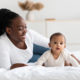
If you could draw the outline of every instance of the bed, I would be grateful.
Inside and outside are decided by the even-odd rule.
[[[49,67],[37,66],[31,65],[29,66],[28,66],[17,68],[11,70],[7,70],[2,68],[0,68],[0,80],[80,80],[80,67],[72,67],[68,66],[64,67]],[[72,53],[80,60],[80,51],[73,51]]]
[[[70,66],[66,67],[49,67],[35,66],[27,66],[25,67],[17,68],[10,70],[0,69],[0,80],[80,80],[80,67],[68,67]]]

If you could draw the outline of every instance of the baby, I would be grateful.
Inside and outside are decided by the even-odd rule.
[[[47,51],[40,57],[36,63],[38,65],[43,65],[43,64],[48,67],[62,66],[64,66],[65,62],[65,61],[72,64],[72,66],[79,66],[79,63],[68,53],[69,52],[65,50],[66,45],[66,41],[65,36],[61,33],[55,33],[51,35],[49,44],[50,50]]]

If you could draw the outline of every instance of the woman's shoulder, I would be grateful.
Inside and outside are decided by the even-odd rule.
[[[36,31],[31,29],[27,29],[27,33],[30,37],[35,38],[36,36],[36,38],[40,36],[41,34],[37,32]]]
[[[31,29],[27,29],[27,33],[26,34],[27,38],[25,39],[29,40],[28,39],[33,42],[36,37],[37,39],[38,33],[37,32]]]
[[[6,42],[5,41],[5,34],[4,34],[0,36],[0,43]]]
[[[26,34],[28,40],[28,38],[32,39],[32,34],[33,34],[31,29],[27,29],[27,33]]]

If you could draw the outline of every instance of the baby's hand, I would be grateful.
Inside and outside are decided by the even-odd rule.
[[[72,64],[67,62],[66,60],[64,66],[72,66]]]

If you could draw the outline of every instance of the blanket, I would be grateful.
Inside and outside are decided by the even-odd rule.
[[[0,80],[80,80],[80,67],[68,67],[70,66],[66,67],[50,67],[36,66],[27,66],[23,67],[17,68],[10,70],[0,69]]]

